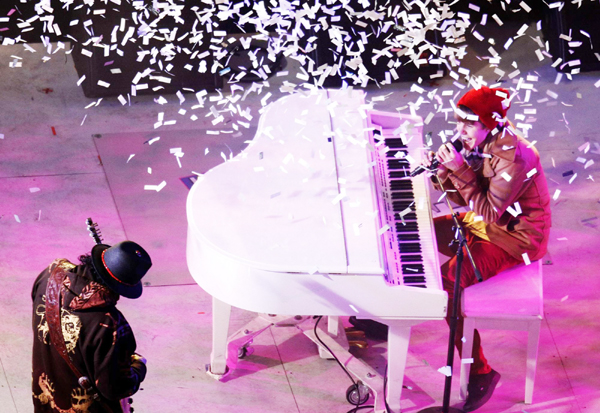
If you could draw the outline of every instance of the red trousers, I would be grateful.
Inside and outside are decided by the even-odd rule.
[[[475,263],[484,281],[505,270],[522,262],[494,244],[479,237],[464,229],[464,233]],[[450,322],[454,292],[454,282],[456,274],[456,257],[457,245],[448,246],[454,237],[454,233],[452,229],[454,222],[451,215],[436,217],[434,222],[438,247],[439,252],[452,258],[441,266],[441,270],[444,290],[448,293],[449,304],[446,320]],[[470,373],[472,375],[485,374],[490,372],[491,368],[483,354],[479,332],[475,330],[473,342],[473,362]],[[463,247],[463,260],[461,268],[460,282],[461,292],[465,288],[478,282],[471,263],[465,250]],[[455,344],[462,358],[469,358],[462,355],[463,319],[459,303],[458,316],[459,314],[456,330]],[[458,221],[462,223],[464,214],[460,214]]]

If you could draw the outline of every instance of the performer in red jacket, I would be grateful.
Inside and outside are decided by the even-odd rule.
[[[546,252],[551,223],[550,200],[545,177],[536,148],[517,133],[516,129],[506,116],[511,102],[509,90],[483,87],[469,91],[459,100],[455,113],[457,126],[464,148],[460,153],[452,144],[442,145],[436,154],[430,153],[423,163],[429,168],[434,156],[441,162],[433,179],[436,188],[445,190],[448,198],[459,205],[467,207],[468,212],[460,215],[468,245],[478,269],[485,280],[517,264],[541,259]],[[500,377],[499,373],[491,369],[482,352],[479,333],[475,332],[471,373],[464,411],[473,411],[489,400]],[[452,304],[456,267],[455,249],[447,247],[454,234],[451,228],[454,223],[451,215],[434,219],[439,251],[452,258],[441,267],[444,285]],[[461,287],[465,288],[477,282],[471,263],[466,258],[461,265]],[[461,351],[463,323],[461,317],[457,323],[456,346]]]
[[[142,293],[141,279],[152,265],[149,255],[142,247],[132,241],[124,241],[111,247],[103,244],[96,245],[89,255],[79,256],[80,264],[76,265],[65,259],[54,260],[37,278],[32,289],[33,309],[32,325],[34,334],[33,355],[33,373],[32,393],[35,412],[103,413],[121,411],[120,399],[127,398],[137,391],[146,374],[145,360],[135,353],[136,343],[132,330],[123,315],[116,307],[119,297],[138,298]],[[60,329],[56,334],[64,340],[63,348],[71,363],[83,376],[87,377],[89,385],[81,385],[81,381],[52,341],[51,325],[48,321],[49,314],[48,284],[52,285],[58,279],[56,291],[60,291],[58,310]]]

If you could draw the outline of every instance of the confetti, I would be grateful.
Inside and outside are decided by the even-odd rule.
[[[577,175],[577,173],[575,173],[571,178],[569,181],[569,185],[570,184],[576,179]]]
[[[159,185],[146,185],[144,186],[144,190],[154,190],[157,192],[158,192],[163,189],[166,185],[167,184],[166,181],[162,181]]]
[[[20,218],[19,219],[18,215],[15,214],[14,217],[16,221],[16,222],[21,223]]]
[[[390,229],[390,226],[387,224],[385,225],[381,228],[378,231],[378,235],[381,235]]]
[[[451,377],[452,375],[452,370],[451,366],[446,366],[439,368],[437,371],[441,373],[447,377]]]
[[[561,190],[557,189],[556,190],[553,196],[553,200],[557,200],[561,192]]]
[[[526,266],[531,264],[531,262],[529,258],[527,253],[523,253],[522,256],[524,262]]]
[[[31,187],[33,188],[29,188],[31,194],[32,193],[39,192],[40,190],[40,188],[36,187]]]

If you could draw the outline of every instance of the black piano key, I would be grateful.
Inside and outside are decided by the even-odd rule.
[[[413,185],[411,180],[405,179],[396,179],[390,181],[390,188],[393,190],[413,190]]]
[[[385,153],[386,159],[387,157],[389,161],[390,160],[396,159],[400,161],[406,161],[405,157],[409,153],[405,151],[388,151]],[[398,153],[400,153],[403,155],[398,155]]]
[[[423,276],[404,276],[403,279],[405,283],[425,283],[426,281],[425,277]]]
[[[406,275],[424,274],[424,268],[422,264],[416,264],[413,263],[409,264],[402,264],[402,273]]]
[[[421,252],[421,247],[420,243],[399,243],[400,253]]]
[[[405,286],[409,287],[426,288],[427,288],[427,285],[425,284],[408,284]]]
[[[410,169],[406,168],[407,169],[401,170],[389,171],[389,175],[388,173],[389,178],[402,178],[409,177],[411,172]]]
[[[411,207],[413,211],[415,210],[414,203],[414,201],[410,200],[407,201],[405,200],[401,201],[394,201],[392,202],[393,210],[396,212],[402,212],[408,208],[409,207]]]
[[[414,222],[417,218],[417,216],[415,212],[410,212],[410,213],[403,215],[403,217],[404,221],[408,221],[413,220]],[[396,213],[395,218],[399,221],[403,220],[401,219],[399,214],[397,214]]]
[[[403,142],[401,138],[389,138],[385,139],[385,144],[390,148],[406,148],[406,146]]]
[[[402,225],[401,225],[395,229],[399,233],[418,233],[418,228],[404,226]]]
[[[393,192],[392,193],[392,199],[408,199],[412,200],[414,199],[414,195],[412,192],[404,191],[395,191]]]
[[[401,254],[400,260],[403,262],[409,263],[410,262],[423,262],[423,260],[422,255],[418,254]]]
[[[396,230],[399,232],[418,232],[418,223],[414,221],[405,221],[405,223],[397,222],[396,225]]]
[[[419,234],[418,232],[415,232],[411,233],[399,233],[397,236],[398,241],[407,241],[420,240]]]
[[[408,169],[410,168],[410,164],[407,160],[403,159],[388,159],[388,168],[389,170]]]

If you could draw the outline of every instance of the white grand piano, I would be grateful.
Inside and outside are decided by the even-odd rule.
[[[442,287],[425,175],[405,179],[406,171],[417,166],[422,152],[422,118],[369,110],[362,91],[348,90],[331,91],[321,90],[287,96],[272,103],[262,112],[256,136],[242,153],[201,176],[191,189],[187,202],[188,235],[187,252],[188,267],[196,282],[213,297],[213,346],[209,372],[219,378],[233,367],[232,343],[248,343],[249,337],[227,336],[231,306],[259,313],[298,316],[352,316],[377,320],[388,325],[388,386],[384,394],[382,376],[347,352],[331,337],[345,333],[329,320],[329,334],[323,331],[324,340],[345,365],[375,394],[375,412],[385,412],[383,393],[392,412],[400,412],[400,400],[411,326],[427,320],[440,320],[446,316],[447,296]]]

